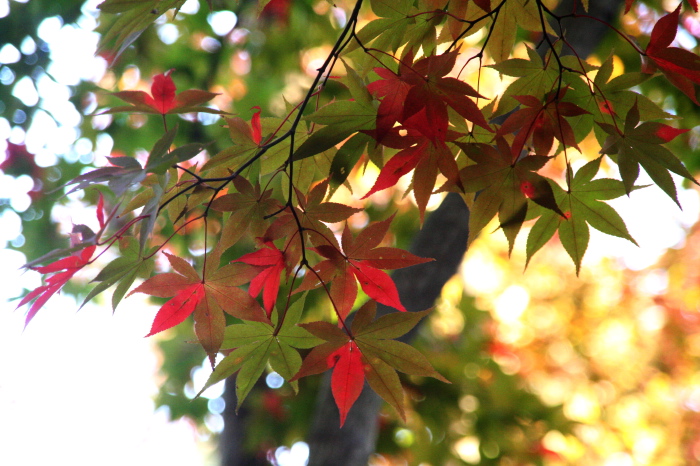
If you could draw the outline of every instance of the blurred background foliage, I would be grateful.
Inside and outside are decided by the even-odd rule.
[[[379,418],[381,435],[373,465],[545,464],[668,465],[700,463],[700,271],[700,226],[688,224],[675,245],[644,268],[629,270],[622,259],[591,255],[578,278],[563,248],[551,243],[530,263],[526,272],[521,246],[510,258],[501,235],[483,235],[469,248],[461,273],[447,284],[433,314],[422,327],[416,343],[452,385],[414,376],[403,379],[409,401],[406,425],[387,407]],[[68,244],[67,234],[80,217],[78,211],[96,202],[95,191],[63,196],[52,191],[90,166],[106,164],[104,156],[119,153],[142,157],[163,132],[160,120],[139,115],[88,116],[117,102],[107,92],[149,87],[152,75],[171,69],[178,89],[196,88],[221,93],[212,104],[248,119],[253,106],[262,106],[264,114],[284,115],[285,102],[297,103],[343,23],[352,1],[273,0],[258,19],[256,1],[213,0],[215,11],[192,0],[174,17],[171,11],[108,68],[109,52],[91,58],[97,38],[111,19],[96,21],[98,1],[0,0],[0,132],[5,156],[0,164],[0,242],[33,258]],[[223,403],[219,389],[192,400],[208,373],[200,347],[183,343],[193,338],[191,327],[181,325],[156,339],[162,357],[159,405],[167,406],[173,419],[184,416],[199,424],[203,442],[221,430]],[[305,435],[314,408],[319,379],[303,379],[297,396],[270,373],[243,406],[255,421],[247,433],[246,447],[278,463]],[[699,171],[700,112],[661,78],[644,83],[644,93],[671,113],[682,114],[689,133],[671,144],[694,174]],[[392,233],[400,246],[407,246],[418,223],[414,208],[396,192],[389,191],[368,210],[370,217],[383,218],[390,212],[399,211]],[[212,115],[200,115],[181,122],[179,140],[213,141],[212,153],[230,144],[227,132]],[[647,34],[659,15],[659,6],[640,3],[620,27],[632,36]],[[617,73],[638,66],[639,58],[606,40],[593,60],[601,61],[616,52]],[[685,14],[679,40],[684,47],[696,49],[700,30],[700,16]],[[323,99],[344,93],[340,86],[331,82]],[[198,238],[193,237],[176,246],[196,251]],[[358,174],[354,182],[363,189],[374,180],[371,172],[366,180]],[[81,296],[87,292],[83,283],[66,289]],[[82,53],[88,62],[70,62]],[[79,42],[89,51],[76,50]]]

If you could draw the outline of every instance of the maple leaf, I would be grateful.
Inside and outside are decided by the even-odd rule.
[[[294,160],[298,161],[333,148],[353,134],[361,130],[369,130],[374,129],[377,112],[369,99],[363,99],[334,101],[322,107],[312,114],[305,117],[304,119],[326,126],[313,132],[308,139],[299,145],[294,154]]]
[[[519,28],[541,34],[544,32],[555,38],[558,34],[548,22],[542,22],[540,17],[541,11],[536,3],[524,0],[506,2],[499,5],[498,15],[491,15],[493,22],[489,29],[490,37],[486,44],[486,49],[491,57],[497,62],[501,62],[507,59],[513,51],[517,34]],[[479,5],[486,6],[487,0],[481,0]],[[547,31],[542,31],[544,26]]]
[[[206,162],[202,168],[203,171],[209,170],[230,161],[232,159],[242,157],[246,158],[255,154],[260,148],[263,137],[263,127],[259,107],[252,107],[259,110],[251,116],[250,124],[243,119],[237,116],[229,117],[224,117],[231,139],[235,145],[220,152]]]
[[[651,78],[649,74],[627,70],[618,76],[612,77],[614,69],[612,54],[600,65],[593,82],[594,93],[581,93],[581,96],[572,96],[571,101],[576,103],[589,112],[593,121],[623,125],[624,117],[636,103],[642,120],[652,120],[672,118],[672,116],[663,110],[647,97],[629,89],[644,83]],[[593,129],[598,142],[602,145],[609,135],[599,126],[595,125]]]
[[[287,208],[278,218],[266,233],[266,237],[274,239],[285,237],[289,238],[284,247],[288,257],[288,262],[296,262],[300,254],[299,243],[295,236],[299,228],[295,220],[299,219],[302,228],[306,233],[311,244],[317,246],[328,244],[337,249],[339,245],[334,233],[326,224],[343,222],[362,209],[335,202],[323,202],[328,189],[329,180],[324,180],[312,187],[307,197],[300,190],[296,190],[298,205],[295,209],[296,216]]]
[[[175,272],[161,273],[150,278],[128,294],[140,292],[161,298],[171,298],[161,307],[156,315],[150,331],[146,336],[150,336],[168,329],[182,322],[194,312],[195,330],[198,339],[207,353],[213,366],[214,356],[219,350],[224,337],[225,318],[224,312],[241,319],[259,322],[269,322],[258,303],[243,290],[239,286],[248,282],[259,273],[259,269],[242,264],[231,264],[218,268],[211,266],[206,269],[205,277],[201,278],[194,268],[186,260],[165,252],[167,258]],[[218,253],[207,259],[212,263],[217,263]]]
[[[449,123],[448,106],[468,120],[490,131],[491,129],[478,106],[468,97],[485,98],[468,84],[455,78],[445,76],[453,69],[459,49],[445,54],[428,56],[413,63],[413,57],[410,53],[400,62],[398,73],[380,67],[373,69],[382,79],[370,83],[366,88],[377,97],[382,99],[377,113],[376,134],[377,141],[381,142],[397,121],[407,128],[415,129],[432,141],[446,141]]]
[[[497,137],[512,133],[517,132],[511,147],[513,157],[518,158],[526,142],[531,136],[535,152],[540,155],[549,155],[555,138],[565,147],[573,147],[578,149],[573,130],[564,117],[570,117],[582,115],[589,112],[570,102],[562,101],[568,88],[563,88],[556,96],[546,97],[544,103],[535,97],[529,95],[512,96],[525,107],[511,114],[503,123],[497,133]]]
[[[622,135],[617,128],[609,124],[597,123],[609,135],[600,152],[612,156],[617,163],[626,192],[630,193],[639,174],[640,165],[660,188],[680,206],[677,196],[676,188],[670,172],[676,173],[697,184],[697,182],[677,157],[660,144],[668,141],[687,130],[678,130],[666,125],[656,122],[646,122],[639,124],[639,112],[638,107],[635,103],[627,114]]]
[[[97,247],[93,245],[85,248],[71,256],[60,259],[50,264],[43,266],[30,267],[31,269],[43,274],[54,273],[50,277],[46,278],[46,284],[38,287],[28,293],[19,303],[17,307],[18,308],[36,298],[30,307],[25,320],[25,326],[27,325],[50,298],[57,292],[80,270],[89,263]]]
[[[120,106],[101,112],[101,114],[107,114],[125,112],[136,112],[161,115],[200,112],[216,114],[227,114],[225,112],[200,105],[220,94],[194,89],[186,90],[176,95],[176,87],[170,75],[173,69],[164,73],[154,76],[150,94],[143,91],[122,91],[111,94],[130,104],[126,106]]]
[[[621,181],[607,178],[593,179],[600,169],[601,156],[583,166],[574,175],[568,166],[568,179],[572,179],[570,188],[565,192],[557,183],[552,183],[557,202],[565,212],[564,216],[558,215],[551,211],[544,211],[532,228],[528,236],[526,250],[528,263],[532,257],[557,231],[562,244],[576,265],[577,274],[579,273],[581,262],[587,248],[590,235],[589,225],[606,234],[626,239],[636,245],[635,241],[630,235],[623,220],[615,210],[603,201],[617,198],[625,194],[626,189]]]
[[[104,267],[91,282],[99,282],[88,294],[83,301],[81,308],[94,297],[116,284],[112,297],[112,308],[115,309],[137,277],[151,275],[154,263],[153,258],[144,258],[142,252],[139,247],[138,241],[133,237],[126,236],[121,238],[118,243],[121,256],[116,258]]]
[[[263,240],[264,247],[256,251],[247,254],[234,261],[256,266],[264,268],[250,281],[249,292],[251,297],[255,297],[263,292],[263,305],[268,317],[270,316],[276,300],[280,286],[281,274],[286,268],[285,254],[281,251],[270,240]]]
[[[262,237],[269,226],[269,222],[266,218],[281,208],[278,200],[271,198],[272,190],[262,191],[259,184],[253,185],[242,176],[234,178],[232,182],[238,192],[230,192],[213,200],[210,207],[214,210],[231,213],[224,223],[220,241],[222,250],[226,250],[234,244],[247,232],[254,238]]]
[[[700,105],[697,96],[696,85],[700,84],[700,57],[690,51],[676,47],[670,47],[676,35],[679,22],[679,14],[683,3],[679,3],[678,7],[672,12],[659,19],[654,26],[651,34],[650,41],[645,50],[645,55],[650,59],[652,63],[662,71],[668,80],[685,94],[695,103]],[[650,67],[645,71],[652,72],[654,67]],[[693,7],[697,12],[697,3]]]
[[[276,171],[288,161],[291,143],[290,137],[281,138],[273,144],[269,143],[276,135],[295,133],[293,140],[295,144],[304,145],[309,135],[307,129],[294,124],[294,118],[292,114],[284,118],[261,117],[257,112],[252,115],[250,123],[239,117],[224,117],[233,145],[224,149],[209,159],[202,167],[202,171],[207,171],[220,166],[220,176],[230,175],[230,164],[233,159],[240,158],[248,159],[255,155],[260,161],[261,174],[267,174]],[[342,117],[336,119],[342,122]]]
[[[488,66],[507,76],[519,78],[510,83],[499,99],[497,108],[492,117],[504,115],[512,111],[521,104],[514,96],[532,96],[543,102],[548,102],[547,95],[551,95],[554,89],[558,88],[561,79],[566,83],[569,100],[573,101],[582,96],[591,96],[590,86],[582,80],[579,74],[561,70],[558,65],[559,62],[551,57],[543,59],[535,49],[525,46],[529,59],[519,58],[513,58]],[[561,65],[567,69],[576,70],[583,68],[588,72],[595,68],[574,56],[560,56]]]
[[[344,331],[326,322],[315,322],[299,325],[326,342],[312,349],[303,362],[298,372],[292,380],[307,376],[321,373],[332,368],[331,387],[340,415],[340,422],[342,426],[350,409],[360,394],[366,378],[370,387],[394,408],[404,420],[403,391],[396,370],[412,375],[429,376],[448,383],[432,366],[423,354],[406,344],[394,340],[411,330],[430,310],[418,312],[396,313],[387,314],[375,320],[376,303],[371,301],[359,308],[352,326],[352,337],[348,336]]]
[[[326,225],[328,223],[335,223],[342,222],[346,220],[356,213],[360,212],[364,209],[356,208],[347,205],[335,202],[323,202],[328,189],[329,180],[325,180],[313,186],[307,197],[297,191],[297,197],[302,216],[302,226],[306,231],[313,232],[310,236],[311,243],[316,245],[325,243],[338,244],[334,234]]]
[[[385,220],[367,225],[355,239],[346,224],[342,236],[342,250],[330,245],[320,246],[314,250],[326,259],[313,266],[314,273],[307,273],[297,292],[315,288],[330,283],[329,296],[341,320],[345,319],[352,309],[357,295],[357,281],[368,296],[378,302],[402,311],[407,311],[401,302],[395,285],[391,277],[380,269],[397,269],[431,261],[432,259],[421,258],[401,249],[389,247],[378,247],[387,232],[393,216]]]
[[[372,45],[381,49],[395,51],[405,43],[410,35],[409,28],[416,23],[414,16],[409,14],[414,2],[410,0],[372,0],[372,10],[379,18],[372,20],[357,33],[359,41],[352,41],[346,48],[346,52],[350,52],[361,44]],[[364,59],[369,63],[374,58],[367,54]]]
[[[252,115],[251,119],[252,139],[256,144],[260,145],[262,138],[262,127],[260,117],[261,109],[258,105],[252,108],[258,110]]]
[[[302,297],[293,303],[284,314],[282,324],[278,325],[279,314],[276,309],[272,315],[272,325],[259,322],[246,322],[226,327],[221,350],[233,350],[215,368],[200,393],[212,385],[237,373],[236,384],[236,393],[239,407],[268,364],[275,371],[292,385],[294,392],[298,392],[298,382],[290,380],[301,369],[302,361],[301,357],[296,349],[309,349],[323,342],[303,328],[295,325],[300,319],[305,301],[305,294]]]
[[[443,141],[439,140],[432,141],[412,129],[407,130],[401,127],[395,127],[384,140],[383,144],[393,148],[402,149],[391,158],[382,168],[372,188],[361,199],[365,199],[376,192],[395,186],[401,177],[414,170],[412,184],[422,221],[427,204],[435,188],[438,172],[442,173],[450,182],[456,185],[460,184],[459,169],[452,152]],[[447,140],[452,141],[462,135],[453,131],[448,131]],[[397,137],[402,130],[406,131],[406,135],[402,137]]]
[[[546,179],[537,173],[551,158],[545,156],[531,155],[518,158],[513,157],[512,150],[503,138],[498,138],[496,148],[489,144],[474,143],[470,144],[456,143],[476,164],[470,165],[461,170],[462,183],[470,191],[479,191],[470,216],[470,242],[474,239],[479,231],[485,227],[497,213],[499,217],[500,224],[509,242],[509,248],[512,249],[516,237],[528,212],[528,199],[560,215],[564,215],[556,203],[551,187]]]
[[[377,112],[376,127],[376,141],[381,142],[384,137],[393,127],[395,123],[403,118],[403,113],[404,103],[412,85],[401,78],[401,74],[413,73],[402,61],[400,62],[398,74],[385,68],[378,67],[373,70],[382,78],[369,84],[367,88],[376,98],[381,99]]]
[[[22,298],[17,307],[18,308],[35,299],[30,307],[25,320],[25,327],[52,296],[59,291],[77,272],[90,263],[97,246],[92,244],[86,246],[87,243],[95,243],[104,230],[109,219],[105,220],[104,203],[104,197],[100,191],[96,211],[96,216],[100,229],[97,234],[85,225],[74,225],[70,236],[72,248],[65,250],[55,251],[39,258],[24,266],[43,274],[54,273],[46,279],[46,284],[35,288]],[[33,264],[43,262],[57,255],[71,253],[69,257],[64,257],[44,266],[37,266]]]
[[[334,398],[340,414],[340,427],[344,424],[348,412],[360,394],[364,385],[365,373],[362,354],[357,345],[354,341],[350,341],[332,353],[328,358],[332,361],[328,364],[333,366],[333,372],[331,380],[331,387]]]

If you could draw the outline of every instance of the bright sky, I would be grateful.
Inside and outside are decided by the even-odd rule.
[[[15,311],[10,299],[40,284],[39,274],[18,272],[27,258],[14,250],[0,249],[0,436],[0,464],[17,466],[59,463],[73,466],[162,464],[194,466],[216,464],[215,453],[188,421],[169,422],[165,411],[155,411],[152,397],[157,391],[158,356],[153,352],[153,341],[142,337],[147,334],[157,309],[132,296],[113,316],[109,306],[89,305],[77,313],[78,304],[69,296],[56,295],[24,331],[24,310]],[[96,145],[81,139],[75,127],[82,116],[68,101],[69,87],[82,79],[98,80],[106,68],[103,60],[93,57],[98,37],[93,33],[95,8],[100,0],[90,0],[78,27],[64,24],[57,18],[47,19],[38,30],[41,38],[50,44],[54,65],[48,70],[56,80],[39,76],[36,88],[29,78],[16,79],[0,68],[0,83],[13,86],[14,95],[30,106],[39,102],[50,114],[40,110],[26,134],[5,118],[0,118],[0,155],[6,142],[25,143],[41,166],[54,165],[56,154],[87,158],[108,154],[113,144],[108,136]],[[682,212],[659,190],[654,188],[636,191],[631,200],[625,198],[612,202],[616,208],[621,208],[631,234],[640,243],[640,249],[623,240],[611,240],[595,234],[584,262],[603,256],[617,256],[633,269],[651,265],[665,248],[677,245],[683,240],[683,229],[696,221],[700,207],[696,191],[681,191]],[[17,212],[27,211],[32,180],[28,177],[13,178],[0,173],[0,198],[8,199]],[[0,247],[22,242],[20,217],[8,208],[0,216]],[[281,447],[277,456],[281,465],[304,464],[309,451],[301,441],[290,448]],[[94,222],[94,212],[63,208],[52,213],[59,220],[78,223]],[[25,40],[21,51],[11,46],[0,47],[0,63],[14,63],[37,45]],[[214,33],[231,23],[231,11],[209,17]],[[177,32],[165,28],[160,34],[163,41],[175,40]],[[10,0],[0,0],[0,18],[8,14]],[[190,0],[183,11],[197,11],[197,1]],[[213,417],[212,426],[216,430],[218,421]],[[209,396],[217,397],[217,388]]]

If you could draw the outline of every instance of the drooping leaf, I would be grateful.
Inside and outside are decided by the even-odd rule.
[[[25,327],[29,323],[49,299],[57,292],[80,270],[89,263],[97,247],[93,245],[85,248],[73,255],[63,258],[44,266],[33,266],[32,269],[43,274],[52,273],[53,275],[45,279],[46,284],[38,287],[31,291],[21,299],[17,307],[18,308],[34,300],[29,309],[25,321]]]
[[[365,373],[362,354],[355,342],[350,341],[330,355],[331,364],[333,365],[333,372],[331,380],[331,390],[339,410],[340,416],[340,426],[342,427],[344,423],[348,412],[361,393],[364,383],[365,377]]]
[[[396,370],[414,375],[435,377],[440,380],[447,382],[418,351],[405,344],[391,339],[401,336],[413,328],[429,311],[387,314],[374,321],[376,303],[368,302],[359,309],[352,326],[353,337],[349,338],[343,330],[324,322],[304,323],[303,327],[326,342],[314,348],[305,358],[298,373],[293,379],[320,373],[333,367],[331,383],[333,395],[339,410],[342,425],[349,410],[360,394],[365,377],[373,389],[386,401],[394,407],[401,417],[405,419],[405,413],[403,405],[403,391]]]
[[[625,188],[622,181],[607,178],[593,179],[599,170],[601,158],[597,158],[584,166],[574,174],[570,172],[571,186],[567,192],[556,184],[552,184],[557,202],[565,213],[564,217],[545,210],[529,232],[526,249],[528,261],[558,230],[560,241],[576,265],[577,274],[580,270],[580,265],[587,248],[590,236],[589,225],[606,234],[626,239],[636,244],[618,213],[604,201],[616,198],[625,194]]]

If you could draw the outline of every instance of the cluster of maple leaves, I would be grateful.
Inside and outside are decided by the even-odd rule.
[[[366,197],[393,187],[412,171],[410,186],[422,219],[430,198],[435,192],[458,191],[471,206],[470,235],[472,239],[496,217],[512,248],[525,220],[535,220],[527,238],[527,261],[556,233],[578,269],[587,246],[590,227],[634,242],[620,216],[605,201],[633,192],[640,167],[677,203],[671,172],[695,181],[678,159],[662,145],[687,131],[656,121],[670,116],[632,88],[647,80],[655,67],[697,104],[695,86],[700,83],[700,57],[672,45],[678,26],[681,5],[656,23],[645,51],[638,50],[647,60],[647,69],[613,77],[612,57],[596,68],[577,56],[563,56],[558,41],[544,57],[528,47],[528,58],[510,58],[517,25],[537,33],[553,32],[532,17],[554,14],[540,2],[419,0],[417,10],[413,0],[370,0],[376,18],[356,32],[359,1],[327,63],[343,60],[345,72],[340,81],[348,88],[351,99],[333,101],[310,113],[303,110],[319,90],[315,89],[284,118],[262,117],[258,107],[249,121],[203,106],[216,95],[195,89],[177,93],[170,71],[154,77],[151,92],[125,91],[112,94],[130,104],[109,109],[108,113],[137,112],[161,115],[166,129],[143,166],[132,157],[110,157],[108,165],[72,179],[73,191],[106,182],[115,197],[107,217],[102,196],[97,207],[98,233],[79,225],[75,232],[83,237],[61,259],[42,267],[43,258],[28,265],[41,273],[53,275],[22,299],[19,306],[32,302],[26,322],[74,275],[111,246],[119,246],[119,257],[99,273],[85,302],[116,284],[111,303],[115,308],[139,277],[149,277],[130,291],[168,299],[156,316],[148,336],[167,330],[193,316],[195,333],[215,369],[205,388],[235,373],[239,404],[268,366],[297,389],[297,379],[333,368],[332,388],[343,422],[365,381],[404,417],[403,396],[397,371],[444,380],[418,351],[396,339],[410,330],[429,311],[407,312],[387,271],[430,261],[383,243],[394,217],[369,224],[355,235],[347,224],[335,232],[328,224],[341,224],[363,209],[327,200],[352,172],[371,162],[381,169]],[[200,168],[180,165],[206,148],[199,142],[173,148],[177,127],[168,130],[166,115],[204,111],[222,115],[234,144],[209,158]],[[468,59],[482,59],[484,49],[496,60],[491,67],[514,80],[498,99],[488,99],[460,78],[455,64],[466,57],[457,45],[463,37],[485,27],[490,31],[481,53]],[[193,264],[153,239],[158,216],[166,216],[177,234],[199,221],[220,221],[222,232],[208,243],[216,245]],[[143,26],[144,6],[178,8],[183,2],[146,2],[140,7],[104,1],[103,11],[123,14],[107,36],[123,50]],[[316,289],[326,294],[332,322],[303,322],[305,296]],[[574,172],[569,153],[593,132],[603,153]],[[243,239],[255,241],[256,249],[224,264],[221,256]],[[556,181],[539,173],[556,157],[566,157],[566,172]],[[621,179],[597,178],[604,156],[618,165]],[[163,250],[173,271],[152,274],[154,256]],[[109,220],[141,209],[129,222],[112,232]],[[361,289],[371,299],[348,321]],[[376,318],[376,302],[399,311]],[[325,64],[315,82],[328,79]],[[227,315],[241,321],[227,326]],[[220,351],[227,355],[216,364]]]

